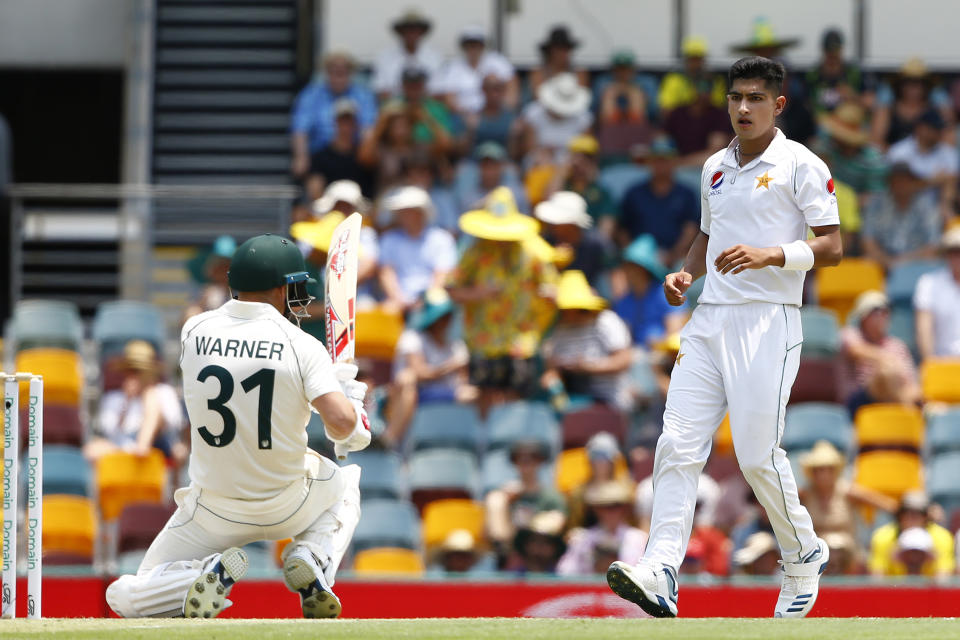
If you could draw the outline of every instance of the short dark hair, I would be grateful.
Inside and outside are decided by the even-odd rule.
[[[734,81],[738,79],[761,79],[768,89],[773,90],[777,96],[782,90],[785,73],[785,68],[781,63],[764,57],[755,56],[738,59],[731,67],[728,76],[729,87],[733,86]]]

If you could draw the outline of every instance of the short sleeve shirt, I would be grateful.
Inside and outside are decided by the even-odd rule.
[[[429,288],[437,272],[447,272],[453,269],[456,264],[457,257],[455,241],[450,233],[437,227],[428,227],[420,236],[415,238],[398,229],[386,232],[380,240],[380,264],[391,267],[396,273],[400,286],[407,301],[413,302]]]
[[[960,304],[960,285],[948,269],[942,269],[937,271],[925,274],[918,280],[914,293],[913,304],[915,309],[928,312],[932,315],[934,336],[933,345],[934,355],[941,357],[960,357]]]
[[[683,185],[676,183],[668,193],[661,195],[654,192],[649,181],[630,187],[624,196],[621,206],[620,225],[633,239],[645,233],[653,236],[659,248],[666,250],[672,249],[679,239],[687,223],[699,223],[698,199],[695,192]]]

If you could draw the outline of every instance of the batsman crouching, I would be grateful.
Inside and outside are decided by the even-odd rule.
[[[193,317],[183,326],[181,360],[185,401],[191,424],[190,485],[175,492],[177,510],[151,545],[136,575],[123,575],[109,586],[106,596],[110,606],[120,617],[216,617],[231,602],[226,599],[235,582],[244,577],[249,563],[240,546],[255,541],[294,538],[283,553],[283,575],[288,588],[300,594],[304,617],[338,617],[342,606],[330,587],[360,517],[359,466],[340,467],[307,448],[306,426],[312,409],[321,415],[329,438],[348,452],[366,448],[371,438],[362,402],[367,386],[354,380],[356,369],[353,365],[333,364],[322,344],[286,319],[285,314],[303,318],[310,298],[305,289],[309,280],[301,253],[291,241],[275,235],[253,237],[238,248],[231,262],[229,284],[238,296],[217,309]]]

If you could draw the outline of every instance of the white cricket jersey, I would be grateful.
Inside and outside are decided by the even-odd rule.
[[[832,178],[824,162],[800,143],[787,139],[779,129],[763,154],[741,168],[735,156],[736,138],[727,148],[716,153],[704,164],[701,180],[701,230],[709,236],[706,259],[707,274],[699,303],[722,304],[740,304],[753,301],[800,305],[805,272],[771,266],[759,269],[721,275],[713,266],[718,254],[737,243],[757,247],[772,247],[807,238],[807,227],[840,224]]]
[[[184,397],[191,425],[190,479],[195,486],[227,497],[243,499],[264,499],[274,496],[295,481],[303,479],[307,439],[306,426],[311,413],[310,401],[341,388],[333,373],[331,360],[322,343],[292,324],[269,304],[230,300],[217,309],[194,316],[184,325],[181,335],[182,350],[180,364],[183,376]]]

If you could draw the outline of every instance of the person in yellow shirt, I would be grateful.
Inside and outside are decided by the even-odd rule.
[[[894,522],[879,527],[874,533],[871,540],[869,566],[870,573],[875,576],[889,576],[922,575],[930,577],[943,578],[952,574],[955,569],[954,542],[950,531],[930,520],[928,513],[930,506],[927,496],[922,491],[913,491],[904,494]]]
[[[698,94],[697,85],[703,80],[712,81],[711,102],[715,107],[726,108],[726,84],[723,78],[707,72],[705,62],[707,51],[707,41],[700,37],[692,36],[685,39],[681,48],[684,59],[684,71],[667,73],[664,77],[658,95],[658,104],[662,114],[679,107],[691,104],[696,100]]]

